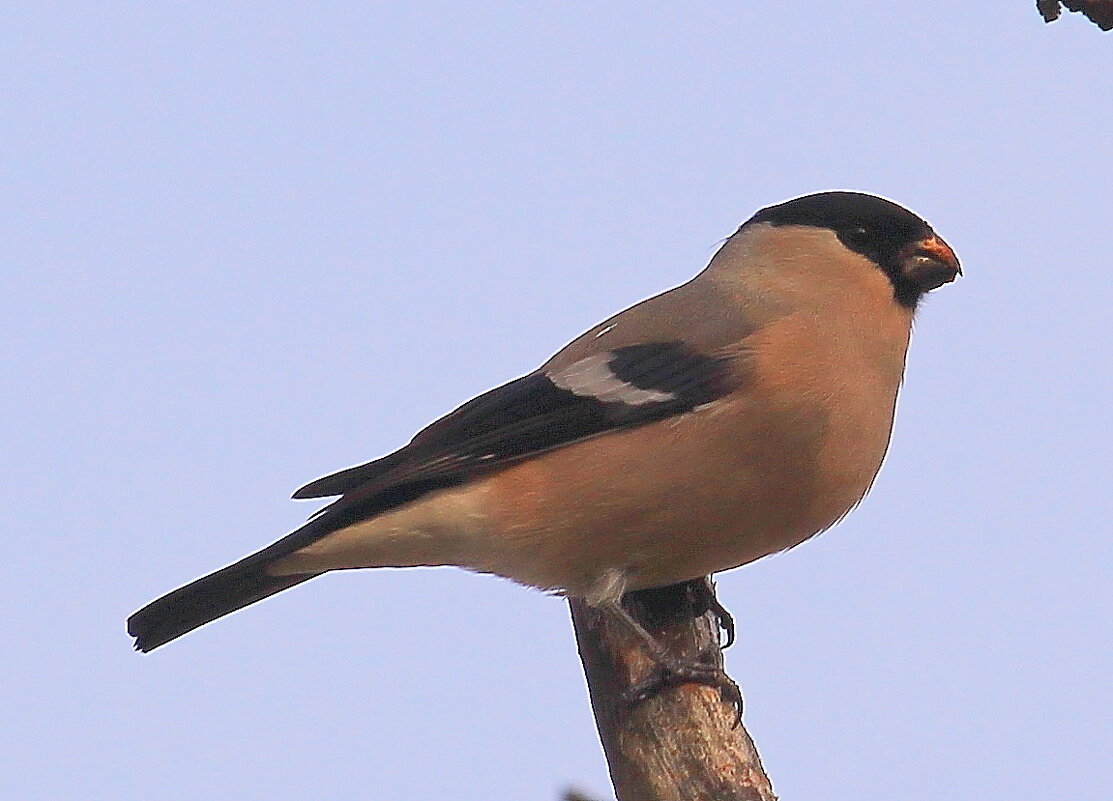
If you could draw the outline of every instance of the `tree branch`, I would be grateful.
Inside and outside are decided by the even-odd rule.
[[[572,618],[596,721],[618,801],[777,801],[751,738],[736,720],[734,707],[723,701],[717,689],[693,683],[670,687],[644,702],[632,704],[623,698],[626,690],[646,677],[655,667],[641,642],[611,618],[578,600],[570,600]],[[623,603],[631,615],[675,655],[690,658],[704,653],[722,666],[718,622],[714,614],[696,600],[686,584],[626,594]]]

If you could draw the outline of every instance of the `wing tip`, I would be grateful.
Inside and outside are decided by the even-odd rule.
[[[358,468],[351,468],[319,478],[304,485],[296,490],[290,497],[295,500],[302,500],[324,498],[338,496],[356,487],[354,485],[365,479],[356,472],[362,470],[362,466]],[[357,475],[357,480],[353,482],[351,476]]]
[[[298,489],[291,495],[291,499],[296,500],[306,500],[333,497],[342,494],[344,490],[340,490],[332,486],[332,482],[322,479],[318,479]]]

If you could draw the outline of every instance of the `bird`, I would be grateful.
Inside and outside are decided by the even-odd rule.
[[[760,209],[727,238],[703,270],[687,282],[642,301],[587,330],[533,371],[470,400],[420,431],[398,451],[310,482],[294,493],[295,499],[334,498],[300,527],[265,548],[158,598],[130,616],[126,626],[137,650],[147,653],[211,621],[333,570],[453,565],[583,601],[637,627],[620,603],[625,593],[697,580],[793,547],[834,525],[864,499],[888,450],[914,315],[926,294],[962,274],[956,254],[925,220],[895,202],[862,192],[828,191],[805,195]]]

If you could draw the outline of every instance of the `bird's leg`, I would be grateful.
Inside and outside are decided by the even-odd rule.
[[[713,653],[700,654],[696,659],[683,659],[669,653],[665,646],[634,618],[622,604],[620,595],[618,600],[613,597],[599,597],[593,605],[620,623],[643,644],[656,667],[647,678],[629,687],[624,694],[629,702],[636,703],[643,701],[667,688],[688,682],[710,686],[717,689],[723,701],[730,703],[736,710],[736,725],[742,718],[742,695],[737,686],[716,662]],[[729,643],[733,639],[733,624],[728,613],[723,610],[728,623],[719,623],[727,633]],[[722,621],[714,606],[719,606],[718,602],[712,603],[703,595],[698,598]],[[705,593],[714,598],[709,585],[704,579],[693,583],[702,585]],[[678,588],[683,590],[691,607],[691,599],[686,586],[680,584]]]

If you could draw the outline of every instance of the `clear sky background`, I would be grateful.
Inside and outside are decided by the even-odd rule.
[[[926,216],[961,255],[967,276],[930,297],[918,319],[891,452],[871,495],[840,527],[794,551],[720,576],[720,595],[740,624],[727,666],[746,692],[746,719],[780,795],[789,799],[1107,799],[1112,780],[1110,469],[1113,39],[1074,14],[1046,27],[1031,4],[950,2],[922,3],[226,3],[8,3],[0,13],[0,480],[3,486],[0,784],[9,799],[550,799],[572,784],[602,797],[610,790],[563,601],[453,569],[366,572],[325,577],[208,627],[147,657],[132,653],[123,619],[153,597],[278,538],[316,508],[285,500],[306,479],[395,449],[419,427],[481,391],[528,371],[591,323],[698,272],[724,237],[757,208],[817,189],[850,188],[888,195]]]

